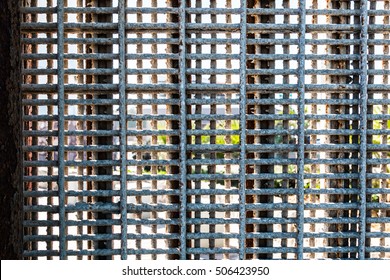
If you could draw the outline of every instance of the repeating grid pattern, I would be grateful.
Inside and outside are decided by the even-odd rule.
[[[234,0],[22,0],[24,145],[25,219],[25,259],[36,259],[358,259],[390,258],[390,151],[389,68],[390,1]]]

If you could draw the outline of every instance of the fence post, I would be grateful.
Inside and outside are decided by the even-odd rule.
[[[22,145],[21,122],[21,95],[20,90],[21,78],[20,55],[20,22],[19,5],[15,5],[14,1],[10,0],[6,1],[0,1],[0,38],[1,42],[0,47],[0,110],[1,114],[0,121],[0,196],[1,205],[0,218],[2,225],[0,228],[0,259],[21,259],[23,250],[23,195],[22,172],[22,153],[21,149]]]

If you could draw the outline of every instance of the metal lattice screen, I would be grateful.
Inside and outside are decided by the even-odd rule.
[[[127,259],[287,259],[328,258],[337,259],[390,258],[390,151],[389,68],[390,1],[241,0],[22,0],[22,18],[24,75],[23,94],[24,114],[25,258]]]

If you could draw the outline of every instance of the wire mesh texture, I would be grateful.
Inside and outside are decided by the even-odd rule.
[[[390,259],[390,126],[389,87],[390,1],[304,0],[59,0],[22,0],[22,8],[24,164],[24,258],[29,259],[351,259]]]

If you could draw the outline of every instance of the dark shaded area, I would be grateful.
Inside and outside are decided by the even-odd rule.
[[[6,1],[0,1],[0,68],[0,111],[2,115],[0,117],[0,219],[1,223],[0,232],[0,259],[22,259],[23,236],[22,229],[23,216],[22,177],[22,158],[21,149],[22,145],[21,126],[20,62],[20,43],[19,6],[15,5],[15,1],[10,0]]]
[[[257,129],[275,129],[275,122],[272,120],[263,120],[261,121],[249,120],[246,125],[248,130]],[[273,242],[271,239],[261,238],[257,240],[251,238],[247,238],[245,243],[247,248],[262,248],[273,247]],[[275,109],[273,105],[249,105],[245,114],[273,114]],[[274,173],[274,167],[271,165],[260,165],[258,166],[246,165],[246,174],[270,174]],[[275,62],[264,60],[251,60],[247,62],[247,69],[271,69],[275,68]],[[256,46],[250,44],[247,48],[247,54],[274,54],[274,47],[263,45]],[[274,76],[270,75],[260,75],[258,77],[252,76],[248,76],[247,84],[270,84],[274,83]],[[251,24],[262,23],[274,23],[276,18],[272,15],[251,16],[251,15],[247,17],[247,23]],[[256,225],[252,224],[246,224],[246,233],[259,232],[273,232],[273,225],[263,224]],[[257,198],[253,195],[246,195],[246,204],[261,203],[273,203],[273,197],[268,195],[259,195]],[[275,1],[271,0],[267,0],[259,2],[252,0],[247,2],[247,8],[275,8]],[[272,218],[274,211],[246,211],[246,218]],[[274,153],[255,153],[251,152],[246,155],[248,160],[255,159],[273,159]],[[274,94],[261,92],[247,94],[247,99],[270,99],[274,98]],[[258,254],[246,254],[246,259],[271,259],[273,254],[263,253]],[[275,144],[275,136],[271,135],[260,136],[258,140],[260,144]],[[274,187],[274,180],[265,179],[267,180],[260,180],[260,188],[265,189]],[[255,180],[246,180],[246,190],[255,189]],[[255,144],[256,136],[248,134],[246,144]],[[274,39],[274,34],[270,33],[262,33],[259,38],[266,39]],[[255,39],[257,35],[255,32],[251,32],[246,36],[250,39]]]
[[[176,224],[167,225],[167,233],[172,234],[180,234],[181,230],[180,225]],[[167,113],[170,114],[180,115],[180,107],[177,105],[167,106]],[[169,248],[180,248],[180,240],[176,239],[170,239],[166,242]],[[168,189],[172,189],[175,190],[180,189],[180,183],[179,179],[174,181],[168,181]],[[180,169],[178,165],[173,165],[168,167],[167,174],[180,174]],[[174,120],[169,122],[168,129],[175,130],[180,130],[180,125],[179,121]],[[180,136],[171,136],[167,139],[169,144],[176,145],[180,144]],[[176,220],[180,219],[180,212],[173,211],[167,213],[167,218],[170,219]],[[176,195],[171,195],[173,196],[168,196],[168,202],[171,204],[180,204],[180,197]],[[168,158],[170,160],[180,160],[180,153],[175,151],[169,153]],[[179,53],[179,45],[172,45],[168,46],[168,53]],[[167,21],[175,23],[179,22],[179,18],[178,14],[171,14]],[[179,62],[176,58],[169,61],[171,68],[179,69]],[[178,75],[171,75],[168,79],[170,83],[177,84],[179,83],[179,79]],[[180,5],[179,1],[175,0],[171,0],[167,2],[169,7],[179,7]],[[181,259],[179,254],[169,254],[167,258],[171,260]],[[179,92],[175,92],[170,95],[170,99],[180,99]],[[179,33],[170,34],[170,38],[179,38]]]
[[[91,259],[100,260],[111,260],[113,256],[104,254],[104,250],[109,250],[113,249],[113,244],[110,238],[93,241],[93,249],[97,250],[101,250],[102,254],[96,255]],[[113,84],[113,79],[112,75],[91,75],[87,77],[87,84]],[[87,114],[108,115],[113,114],[113,109],[111,105],[95,105],[87,109]],[[112,60],[92,60],[87,62],[87,68],[106,69],[110,69],[114,66]],[[95,144],[101,146],[114,144],[112,136],[96,136],[87,139],[88,145]],[[92,23],[96,22],[103,23],[108,23],[112,22],[112,13],[103,14],[92,14],[88,15],[87,21]],[[94,124],[90,121],[87,125],[88,130],[92,129],[108,131],[113,129],[113,123],[110,121],[99,121]],[[93,190],[113,190],[113,185],[112,181],[99,181],[97,182],[90,182],[87,188]],[[111,45],[92,44],[90,47],[91,53],[105,54],[114,52]],[[112,225],[104,225],[102,226],[95,226],[89,229],[93,234],[100,235],[111,235],[113,231]],[[113,153],[109,151],[101,151],[92,153],[87,157],[99,160],[113,160]],[[112,175],[112,166],[100,166],[89,170],[89,174],[106,175]],[[97,220],[113,220],[112,212],[96,212],[89,214],[91,218]],[[96,196],[91,199],[91,203],[99,203],[108,204],[112,203],[112,197]],[[92,99],[113,99],[112,93],[103,93],[99,92],[86,97]],[[96,0],[91,2],[94,7],[112,7],[112,0]],[[97,32],[87,35],[93,38],[112,38],[112,35],[104,32]]]

